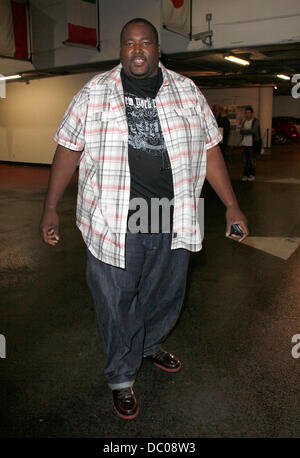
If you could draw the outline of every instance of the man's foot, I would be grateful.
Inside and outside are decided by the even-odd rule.
[[[156,366],[165,371],[170,372],[177,372],[181,369],[182,365],[179,359],[177,358],[173,355],[163,350],[160,350],[156,355],[152,355],[145,357],[148,359],[152,361]]]
[[[255,180],[255,176],[251,175],[248,177],[248,181],[254,181]]]
[[[244,175],[241,180],[244,181],[248,181],[248,176]]]
[[[139,410],[135,396],[133,391],[131,387],[127,387],[122,389],[116,390],[112,390],[113,398],[113,403],[115,412],[123,419],[133,419],[139,414]]]

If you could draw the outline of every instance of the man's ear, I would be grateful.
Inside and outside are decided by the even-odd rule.
[[[161,57],[161,49],[159,44],[158,46],[158,53],[160,59]]]

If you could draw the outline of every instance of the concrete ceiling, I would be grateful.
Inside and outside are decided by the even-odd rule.
[[[167,67],[192,78],[198,86],[203,87],[215,88],[236,87],[271,86],[277,85],[278,88],[276,92],[281,95],[290,95],[293,82],[282,80],[276,77],[277,74],[285,74],[291,77],[295,74],[300,74],[300,43],[287,43],[280,45],[272,45],[249,48],[224,49],[215,51],[205,51],[193,53],[176,54],[165,56],[164,61]],[[229,54],[250,61],[250,65],[244,66],[230,62],[224,59],[225,54]]]
[[[300,74],[300,43],[287,43],[280,45],[270,45],[257,47],[211,50],[163,55],[162,60],[166,67],[190,77],[199,87],[206,88],[248,87],[259,86],[273,86],[277,85],[278,89],[273,93],[280,95],[291,95],[292,82],[279,79],[275,75],[284,73],[291,77],[295,74]],[[62,75],[67,75],[90,72],[101,72],[111,68],[119,62],[115,61],[95,62],[85,64],[32,71],[21,72],[22,78],[14,81],[24,82],[29,80]],[[250,61],[250,65],[242,66],[228,61],[223,58],[227,53]]]

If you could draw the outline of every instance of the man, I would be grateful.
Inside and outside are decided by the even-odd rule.
[[[218,122],[219,118],[221,114],[221,105],[217,104],[214,104],[212,107],[212,112],[218,124]]]
[[[243,239],[248,233],[246,220],[238,206],[218,144],[221,138],[214,118],[203,96],[191,80],[166,69],[159,61],[160,52],[157,30],[146,19],[137,18],[126,24],[121,31],[120,64],[110,71],[96,76],[84,86],[74,98],[64,116],[55,137],[59,145],[55,153],[41,225],[42,239],[54,247],[59,239],[56,206],[80,159],[77,211],[77,223],[87,247],[87,281],[94,300],[98,330],[103,342],[106,355],[105,375],[112,392],[115,412],[123,419],[132,419],[138,415],[139,409],[132,387],[143,358],[149,358],[157,367],[168,372],[176,372],[182,368],[179,359],[161,348],[162,342],[177,320],[183,300],[190,251],[199,251],[202,245],[195,202],[201,191],[205,175],[226,206],[227,237],[232,223],[239,223],[244,233]],[[162,217],[153,217],[153,202],[163,198],[175,205],[162,210],[171,220],[169,231],[164,231]],[[145,203],[152,208],[136,220],[136,201]]]
[[[256,163],[256,155],[259,151],[261,146],[261,140],[260,127],[259,120],[253,116],[253,110],[252,106],[248,106],[245,110],[245,118],[242,122],[240,132],[242,136],[242,142],[244,161],[244,173],[241,181],[255,181]]]
[[[220,143],[220,147],[224,158],[224,160],[226,156],[226,152],[228,141],[228,140],[230,133],[230,122],[228,116],[228,111],[227,107],[221,107],[220,115],[218,121],[217,119],[218,126],[223,128],[223,137],[221,142]]]

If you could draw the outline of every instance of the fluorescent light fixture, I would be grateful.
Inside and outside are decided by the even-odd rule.
[[[277,77],[285,80],[290,80],[291,78],[289,76],[282,74],[277,74]]]
[[[21,78],[21,75],[17,74],[19,75],[4,76],[0,77],[0,81],[3,80],[16,79]]]
[[[246,60],[238,58],[234,56],[230,56],[232,55],[228,56],[225,56],[225,59],[238,64],[243,65],[250,65],[250,62]]]

